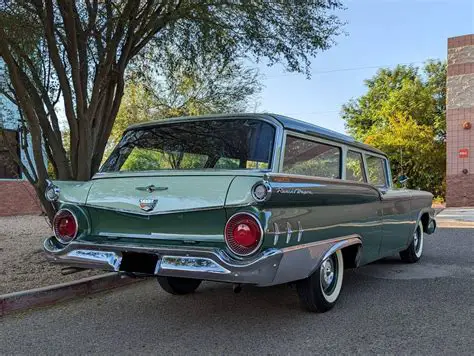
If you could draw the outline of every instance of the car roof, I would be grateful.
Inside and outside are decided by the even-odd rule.
[[[184,122],[206,119],[227,119],[244,118],[267,119],[278,121],[283,127],[285,129],[309,135],[323,138],[345,144],[367,151],[381,155],[386,156],[386,154],[378,149],[369,145],[362,143],[349,136],[303,121],[282,115],[269,113],[237,113],[233,114],[220,114],[196,116],[179,117],[153,121],[137,124],[128,127],[126,131],[139,128],[143,128],[156,126],[173,123]]]

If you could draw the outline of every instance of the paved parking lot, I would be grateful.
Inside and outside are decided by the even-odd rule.
[[[148,354],[152,353],[181,354],[395,354],[437,355],[441,354],[474,355],[474,229],[439,229],[437,233],[425,239],[425,254],[418,264],[408,266],[395,257],[346,273],[342,296],[337,306],[330,312],[323,314],[311,314],[300,309],[295,291],[285,286],[266,288],[244,288],[240,294],[233,294],[231,285],[204,283],[195,295],[175,297],[162,292],[153,280],[136,284],[125,288],[43,309],[0,318],[0,354]]]

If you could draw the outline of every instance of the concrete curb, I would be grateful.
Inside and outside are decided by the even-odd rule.
[[[114,272],[102,275],[81,279],[76,281],[58,284],[50,286],[23,291],[0,295],[0,317],[4,316],[11,313],[31,308],[51,305],[63,301],[119,287],[137,282],[143,280],[120,275]]]
[[[440,228],[474,228],[474,222],[470,221],[453,220],[447,219],[437,219],[437,227]]]

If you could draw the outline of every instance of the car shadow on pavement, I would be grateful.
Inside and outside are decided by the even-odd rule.
[[[232,284],[209,282],[204,282],[194,294],[179,296],[168,295],[157,286],[150,286],[156,289],[156,295],[144,305],[140,311],[145,316],[152,314],[163,315],[162,308],[167,308],[164,314],[174,319],[181,319],[186,323],[194,323],[198,325],[209,318],[222,320],[226,319],[233,320],[241,319],[250,320],[255,316],[265,314],[268,319],[278,319],[285,315],[289,318],[299,315],[314,315],[313,313],[309,313],[301,307],[295,286],[281,285],[268,287],[244,286],[239,294],[234,293]],[[343,291],[335,308],[324,315],[330,315],[334,313],[338,313],[349,307],[360,298],[354,298],[354,295],[366,295],[365,300],[370,300],[368,291],[377,288],[377,281],[367,276],[359,275],[352,270],[347,270],[345,274]]]

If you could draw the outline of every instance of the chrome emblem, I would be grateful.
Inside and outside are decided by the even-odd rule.
[[[141,209],[148,212],[149,211],[153,210],[156,205],[158,200],[156,199],[140,199],[139,201],[139,205],[140,209]]]
[[[136,190],[143,191],[148,191],[146,192],[151,193],[155,191],[163,191],[168,189],[168,187],[157,187],[153,185],[148,185],[150,186],[142,187],[136,187]]]

